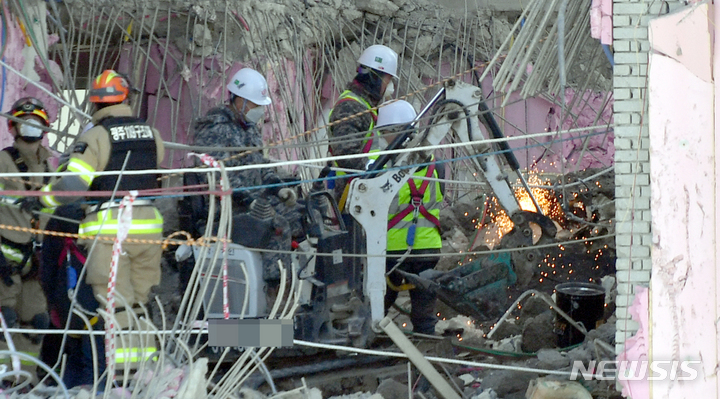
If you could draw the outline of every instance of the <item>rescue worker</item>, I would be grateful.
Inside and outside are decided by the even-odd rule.
[[[273,103],[268,94],[268,85],[266,79],[258,72],[249,68],[243,68],[234,74],[227,85],[229,102],[214,108],[194,123],[194,145],[212,147],[256,147],[260,149],[263,145],[260,127],[264,119],[265,107]],[[293,189],[280,186],[282,180],[272,168],[264,168],[228,172],[230,185],[233,189],[233,214],[249,211],[250,203],[261,197],[267,199],[279,215],[291,216],[296,205],[297,194]],[[276,215],[273,222],[276,233],[266,246],[267,249],[290,250],[291,236],[295,230],[301,229],[299,216],[292,229],[285,217]],[[240,152],[220,151],[212,151],[207,153],[217,160],[224,160],[226,167],[254,164],[268,163],[260,150],[229,159]],[[281,259],[284,265],[290,267],[290,258],[288,254],[263,253],[264,275],[265,280],[278,280],[280,275],[276,260]],[[207,221],[208,205],[202,198],[189,199],[196,202],[192,212],[198,216],[192,218],[196,235],[202,235]],[[206,176],[201,174],[187,175],[189,179],[196,176],[198,183],[207,183]],[[239,190],[263,185],[278,185],[262,190]],[[185,279],[189,278],[189,268],[183,266]]]
[[[95,191],[112,192],[117,185],[117,191],[154,189],[158,187],[157,174],[106,175],[96,176],[95,172],[108,171],[132,171],[157,169],[164,156],[164,147],[159,133],[142,120],[134,117],[132,110],[126,103],[130,90],[129,82],[124,76],[112,70],[106,70],[94,80],[88,94],[88,99],[95,107],[92,117],[93,127],[80,135],[72,148],[65,172],[81,173],[74,175],[64,173],[42,188],[45,193],[38,203],[31,199],[24,200],[25,208],[54,207],[79,201],[83,197],[55,195],[60,191]],[[117,267],[115,293],[124,299],[118,299],[115,314],[120,328],[128,328],[132,311],[142,315],[139,311],[140,305],[147,304],[151,287],[160,284],[161,270],[160,265],[162,250],[160,245],[151,243],[124,242]],[[118,214],[120,198],[101,197],[89,195],[88,201],[96,202],[85,209],[85,216],[79,227],[78,234],[92,237],[78,240],[79,245],[89,250],[96,235],[105,238],[116,238],[119,226]],[[163,218],[150,200],[139,197],[133,202],[132,219],[128,235],[129,239],[161,240],[163,230]],[[106,299],[113,244],[113,240],[97,240],[95,247],[86,260],[87,273],[85,282],[91,286],[96,298]],[[154,352],[155,348],[123,348],[119,345],[116,354],[116,363],[133,362],[141,353]],[[86,352],[90,347],[88,340],[87,345],[83,345],[82,354],[86,361],[91,361],[93,357]],[[105,361],[98,358],[98,366],[104,367]],[[98,349],[98,356],[103,357],[103,351]],[[96,342],[101,343],[101,338],[96,336]],[[97,329],[102,321],[97,319]],[[124,357],[126,352],[133,355]]]
[[[339,97],[329,115],[330,124],[359,113],[366,112],[361,115],[330,126],[329,133],[331,138],[330,151],[334,156],[368,153],[372,146],[372,138],[377,116],[377,111],[367,111],[376,107],[385,98],[390,98],[394,92],[394,81],[397,77],[397,68],[398,56],[395,51],[383,45],[372,45],[365,50],[358,59],[359,64],[355,78],[350,82],[347,88]],[[347,195],[346,189],[348,181],[343,178],[332,181],[328,188],[334,188],[335,197],[342,211]],[[335,166],[348,169],[364,170],[365,160],[358,158],[338,160]],[[336,172],[336,176],[344,176],[345,172]]]
[[[385,309],[386,313],[396,300],[398,295],[398,288],[403,284],[403,277],[393,270],[397,268],[406,272],[416,274],[435,267],[438,261],[442,246],[439,217],[443,194],[439,182],[411,178],[403,186],[393,200],[390,206],[388,216],[387,251],[387,272],[393,271],[388,277],[388,288],[385,299]],[[416,118],[416,112],[412,105],[405,101],[398,100],[379,107],[377,124],[378,132],[388,144]],[[411,308],[411,320],[413,327],[413,332],[433,335],[437,320],[434,309],[436,300],[435,294],[416,288],[410,290]],[[439,178],[434,163],[432,163],[415,172],[414,176],[420,177]],[[424,256],[401,258],[406,254]]]
[[[45,330],[49,324],[46,301],[38,277],[39,265],[35,255],[36,236],[29,232],[0,229],[0,245],[3,256],[0,256],[0,305],[3,316],[10,328],[19,324]],[[53,154],[41,143],[46,133],[45,128],[50,126],[49,118],[42,102],[34,98],[20,98],[13,105],[8,114],[26,121],[21,123],[8,119],[8,128],[14,139],[13,145],[0,151],[0,173],[49,172],[48,160]],[[23,210],[15,204],[22,195],[3,197],[3,203],[0,207],[0,219],[3,224],[26,228],[43,228],[47,219]],[[19,191],[38,191],[43,183],[43,177],[27,177],[0,178],[0,190]],[[41,336],[29,336],[34,344],[40,344]]]

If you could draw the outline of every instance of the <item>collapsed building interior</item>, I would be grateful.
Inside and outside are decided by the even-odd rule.
[[[396,95],[422,110],[447,83],[457,81],[480,87],[484,106],[468,116],[490,137],[493,120],[510,149],[492,147],[484,156],[515,155],[517,167],[506,166],[507,176],[522,210],[536,212],[536,204],[552,221],[553,237],[531,222],[531,243],[512,240],[513,223],[487,183],[475,154],[450,133],[434,153],[444,171],[445,204],[441,212],[443,254],[437,269],[483,271],[485,259],[507,256],[514,269],[494,286],[474,292],[469,305],[438,300],[436,337],[409,336],[426,357],[454,358],[458,363],[435,363],[454,393],[443,392],[406,361],[386,354],[400,352],[382,332],[367,351],[350,357],[337,346],[288,348],[218,349],[194,338],[197,322],[208,318],[206,292],[216,292],[222,279],[195,278],[184,293],[178,290],[178,268],[174,250],[184,241],[171,238],[163,260],[163,282],[156,290],[146,333],[158,339],[159,361],[149,360],[145,374],[119,370],[115,390],[71,390],[67,398],[132,394],[136,397],[333,397],[418,397],[511,398],[540,397],[543,384],[563,384],[563,390],[583,389],[576,397],[616,398],[615,381],[567,382],[571,361],[611,360],[615,355],[615,279],[612,52],[591,34],[592,0],[509,2],[435,2],[427,0],[343,0],[49,1],[3,1],[3,110],[16,99],[30,94],[44,101],[54,122],[48,145],[60,154],[70,147],[88,121],[89,105],[84,96],[90,80],[107,68],[127,74],[135,91],[132,109],[161,133],[167,149],[162,184],[168,191],[155,200],[165,217],[165,236],[177,237],[182,168],[192,168],[192,121],[227,99],[225,83],[242,66],[256,69],[266,75],[273,103],[263,126],[264,155],[300,181],[304,192],[309,192],[329,157],[328,115],[335,101],[354,74],[360,52],[371,44],[385,44],[400,54]],[[601,286],[600,312],[578,342],[564,342],[563,328],[572,329],[556,310],[563,310],[555,286],[569,282]],[[292,319],[300,296],[294,273],[278,293],[270,318]],[[407,328],[409,299],[403,293],[389,315],[400,328]],[[64,397],[48,383],[16,391],[40,397]],[[214,257],[203,252],[196,268],[213,268]],[[12,139],[1,123],[0,142],[6,146]],[[429,128],[439,120],[426,117],[419,122]]]

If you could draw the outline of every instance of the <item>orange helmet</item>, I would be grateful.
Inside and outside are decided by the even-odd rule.
[[[120,103],[127,98],[130,90],[128,82],[125,77],[113,70],[106,70],[94,80],[90,91],[89,92],[89,101],[92,103]]]
[[[34,115],[40,118],[46,126],[50,126],[49,118],[42,102],[35,98],[29,97],[25,97],[16,101],[9,112],[9,114],[15,117],[21,117],[27,115]],[[9,119],[8,120],[8,128],[11,129],[15,126],[15,122]]]

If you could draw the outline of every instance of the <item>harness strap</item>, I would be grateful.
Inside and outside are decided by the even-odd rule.
[[[25,161],[20,154],[19,150],[16,148],[11,146],[3,149],[3,151],[7,152],[11,157],[17,168],[19,173],[24,173],[28,172],[29,168]],[[26,176],[21,176],[22,180],[25,182],[25,186],[27,191],[34,190],[30,182],[30,177]],[[49,183],[50,176],[44,176],[43,179],[43,183],[45,184]],[[45,162],[45,172],[50,172],[49,167]]]
[[[440,225],[439,219],[430,213],[425,207],[422,201],[430,181],[425,179],[421,185],[419,190],[416,186],[414,181],[411,177],[408,181],[408,186],[411,193],[411,200],[407,207],[393,217],[388,223],[388,230],[395,226],[409,214],[417,208],[422,215],[439,229]],[[430,164],[427,169],[426,177],[430,177],[434,174],[435,168],[435,164]],[[419,204],[417,206],[415,201]]]
[[[80,251],[76,245],[74,239],[67,237],[64,239],[65,244],[60,254],[58,261],[58,265],[62,264],[63,260],[65,259],[69,251],[80,261],[84,264],[86,262],[86,258],[84,254]]]

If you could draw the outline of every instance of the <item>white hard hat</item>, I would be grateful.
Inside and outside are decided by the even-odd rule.
[[[413,106],[408,102],[404,100],[396,100],[398,101],[387,102],[381,105],[378,110],[378,114],[376,126],[378,127],[401,124],[408,124],[414,121],[417,115],[417,114]]]
[[[266,79],[258,72],[249,68],[243,68],[234,74],[227,86],[227,89],[232,93],[240,97],[250,101],[258,105],[268,105],[272,102],[268,94],[268,85]]]
[[[397,71],[398,55],[395,51],[388,47],[383,45],[372,45],[363,52],[358,60],[358,63],[364,66],[389,74],[397,78]]]

